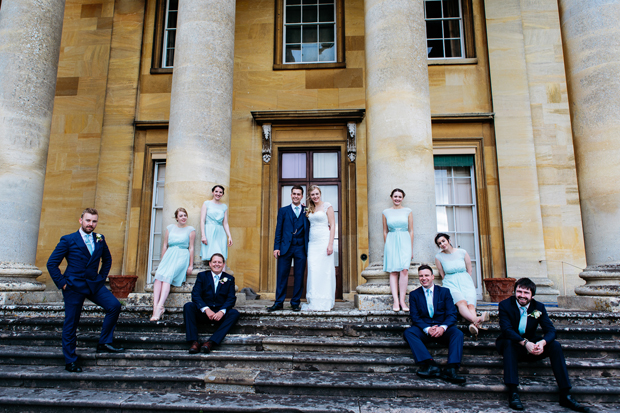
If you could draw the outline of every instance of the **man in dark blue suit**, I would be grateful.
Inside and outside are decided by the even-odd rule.
[[[121,307],[120,303],[105,286],[105,281],[111,268],[112,260],[108,247],[103,236],[94,232],[98,222],[98,211],[92,208],[87,208],[83,212],[79,221],[81,226],[77,232],[63,236],[48,260],[47,268],[55,284],[62,291],[65,304],[65,318],[62,335],[62,346],[66,364],[66,370],[70,372],[82,372],[81,367],[77,364],[76,345],[76,332],[84,301],[87,299],[104,308],[106,312],[98,345],[97,352],[110,352],[115,353],[124,351],[124,349],[112,346],[114,331]],[[64,258],[68,262],[64,274],[60,271],[59,266]]]
[[[189,353],[194,354],[199,352],[208,353],[223,340],[228,332],[237,321],[240,315],[237,310],[233,308],[236,302],[234,277],[222,271],[226,261],[221,253],[214,253],[209,264],[211,271],[205,271],[198,273],[192,292],[192,302],[185,303],[184,310],[184,318],[186,329],[186,340],[191,343]],[[198,336],[198,323],[207,324],[213,324],[218,327],[215,332],[201,347]]]
[[[291,191],[292,204],[286,206],[279,209],[277,217],[277,223],[274,244],[274,256],[277,260],[277,278],[275,302],[267,311],[282,310],[286,296],[289,274],[292,262],[294,261],[294,285],[293,296],[290,301],[293,311],[301,311],[300,303],[303,287],[303,278],[306,266],[310,225],[302,206],[303,188],[296,184]]]
[[[452,383],[459,384],[465,383],[466,379],[457,375],[462,357],[464,337],[462,332],[456,327],[457,310],[449,289],[434,285],[434,275],[430,266],[422,265],[417,269],[421,286],[410,293],[409,301],[410,313],[413,326],[404,331],[404,337],[411,349],[416,362],[420,367],[417,373],[421,378],[441,378]],[[440,369],[438,365],[433,359],[425,345],[429,341],[437,342],[448,346],[448,362],[446,368]]]
[[[525,361],[532,362],[549,357],[552,369],[560,391],[560,405],[567,407],[575,411],[588,412],[588,408],[575,401],[569,393],[571,386],[561,345],[556,341],[556,331],[543,304],[533,299],[536,291],[536,284],[528,278],[520,278],[515,284],[514,296],[500,302],[499,307],[499,319],[501,334],[496,341],[497,350],[503,356],[504,372],[504,381],[509,391],[509,406],[515,410],[524,410],[517,389],[519,382],[517,365],[519,361]],[[539,324],[543,333],[542,338],[535,333]]]

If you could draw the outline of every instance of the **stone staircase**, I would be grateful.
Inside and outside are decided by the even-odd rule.
[[[150,309],[146,307],[124,308],[115,333],[116,342],[128,350],[122,354],[95,354],[103,314],[96,307],[85,307],[78,332],[78,352],[84,372],[76,375],[65,372],[60,342],[64,312],[61,305],[0,306],[0,411],[38,412],[59,411],[200,411],[235,412],[240,411],[323,412],[446,411],[455,412],[508,411],[505,400],[501,359],[494,349],[494,341],[499,333],[495,310],[487,329],[475,341],[462,325],[466,338],[461,373],[467,377],[466,385],[454,385],[438,380],[422,380],[415,375],[417,368],[401,334],[409,324],[407,314],[388,312],[361,312],[342,305],[329,314],[281,312],[267,313],[262,305],[255,304],[238,308],[242,314],[239,323],[218,349],[209,355],[187,353],[181,308],[167,309],[165,320],[156,323],[148,321]],[[599,411],[620,411],[620,315],[557,310],[550,311],[566,356],[575,397]],[[527,408],[551,412],[568,411],[557,404],[557,388],[547,361],[521,366],[521,394]],[[432,346],[431,350],[439,362],[445,362],[447,349]]]

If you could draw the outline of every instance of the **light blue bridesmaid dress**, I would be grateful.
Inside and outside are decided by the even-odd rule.
[[[384,271],[389,272],[399,272],[410,267],[412,252],[412,247],[411,238],[408,229],[408,219],[412,209],[406,208],[398,209],[385,209],[382,214],[385,216],[389,232],[386,237],[384,249]]]
[[[201,243],[201,257],[203,261],[210,260],[214,253],[221,253],[227,260],[228,238],[224,229],[223,224],[225,213],[228,208],[226,204],[217,204],[212,201],[206,201],[204,203],[207,207],[207,213],[205,221],[205,233],[207,240],[207,245]]]
[[[440,252],[435,256],[440,262],[445,275],[442,283],[443,287],[447,287],[449,289],[455,304],[459,301],[466,300],[468,304],[476,305],[477,301],[476,299],[477,295],[473,281],[466,269],[465,257],[466,251],[459,248],[454,248],[451,254]]]
[[[178,287],[186,280],[186,273],[189,266],[190,257],[189,252],[189,245],[191,232],[195,231],[194,227],[188,226],[181,228],[174,224],[167,226],[168,234],[168,247],[156,271],[154,279],[162,281]]]

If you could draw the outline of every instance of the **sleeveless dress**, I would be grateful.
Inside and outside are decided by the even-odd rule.
[[[228,208],[226,204],[217,204],[212,201],[205,201],[204,203],[207,207],[207,214],[205,220],[205,233],[208,244],[206,245],[201,242],[201,257],[203,261],[210,260],[214,253],[221,253],[227,260],[228,240],[223,224],[225,213]]]
[[[389,231],[386,237],[384,248],[384,266],[383,270],[387,272],[399,272],[405,269],[409,269],[412,256],[412,247],[411,238],[408,229],[408,219],[411,212],[411,208],[400,208],[398,209],[386,209],[383,211]]]
[[[308,272],[307,281],[307,294],[306,292],[307,304],[302,304],[302,310],[307,311],[329,311],[334,307],[336,286],[334,253],[327,255],[327,247],[329,243],[330,235],[330,231],[326,212],[331,205],[327,202],[323,203],[323,211],[316,211],[308,216],[310,223],[309,242],[308,246],[307,263]]]
[[[447,287],[449,289],[455,304],[459,301],[466,300],[468,304],[476,305],[477,301],[477,296],[475,287],[472,278],[466,270],[465,257],[466,251],[459,248],[454,248],[451,254],[440,252],[435,256],[439,260],[444,271],[445,276],[442,283],[443,287]]]
[[[177,287],[181,285],[186,279],[186,275],[190,259],[189,249],[190,235],[195,229],[189,225],[181,229],[176,225],[172,224],[167,227],[168,233],[168,247],[156,271],[154,279],[165,282]]]

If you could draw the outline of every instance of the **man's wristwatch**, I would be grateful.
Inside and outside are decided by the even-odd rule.
[[[529,340],[528,340],[524,338],[524,348],[529,342]]]

